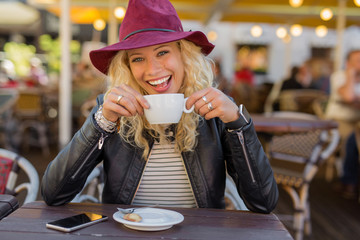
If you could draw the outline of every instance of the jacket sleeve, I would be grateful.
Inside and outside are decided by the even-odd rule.
[[[106,132],[101,130],[97,125],[93,116],[99,107],[97,105],[88,117],[79,131],[75,133],[72,139],[49,164],[42,179],[41,187],[41,191],[44,201],[49,205],[62,205],[71,201],[82,189],[88,176],[97,164],[102,160],[101,155],[101,151],[99,141],[103,141]]]
[[[269,161],[257,136],[252,120],[251,120],[249,124],[241,128],[234,130],[225,129],[225,155],[227,166],[227,170],[229,174],[233,179],[236,184],[239,193],[248,209],[255,212],[270,213],[276,206],[278,199],[278,190]]]

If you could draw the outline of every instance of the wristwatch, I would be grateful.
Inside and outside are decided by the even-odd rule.
[[[241,125],[243,126],[247,125],[250,121],[250,115],[247,110],[243,104],[240,104],[239,109],[240,118],[242,123]]]
[[[232,130],[241,128],[249,124],[251,118],[250,115],[243,104],[242,103],[239,107],[239,113],[240,117],[235,121],[228,123],[226,123],[226,127],[229,129],[233,129]]]

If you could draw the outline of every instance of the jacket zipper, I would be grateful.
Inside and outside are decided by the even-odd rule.
[[[97,147],[100,151],[102,149],[105,139],[109,136],[107,135],[104,136],[104,135],[102,132],[99,141],[98,139],[98,144],[94,146],[86,157],[85,159],[74,174],[71,177],[72,180],[76,179],[77,176],[89,159],[90,155],[96,150]]]
[[[252,182],[255,183],[256,183],[256,181],[252,170],[248,156],[245,145],[244,134],[243,136],[243,131],[237,131],[237,134],[244,153],[245,159],[248,167]]]

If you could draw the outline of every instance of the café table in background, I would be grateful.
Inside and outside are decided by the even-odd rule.
[[[42,200],[24,205],[4,219],[0,221],[0,233],[1,239],[13,240],[34,239],[38,240],[49,239],[53,240],[62,239],[164,239],[205,239],[203,240],[242,239],[273,240],[292,239],[290,234],[279,220],[275,214],[262,214],[245,211],[228,210],[196,208],[165,208],[181,213],[184,217],[184,221],[167,230],[159,231],[141,231],[129,229],[122,224],[114,220],[112,216],[117,211],[117,207],[131,207],[114,204],[72,203],[62,206],[47,206]],[[69,233],[65,233],[46,228],[45,224],[51,221],[71,216],[83,212],[91,212],[108,216],[109,220]]]

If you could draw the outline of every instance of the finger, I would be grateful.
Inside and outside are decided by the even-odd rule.
[[[104,101],[103,106],[103,114],[106,119],[113,122],[116,122],[120,116],[131,116],[131,113],[125,108],[115,103],[114,102],[110,97],[110,93]]]
[[[143,108],[148,108],[148,104],[143,96],[128,85],[122,84],[114,89],[115,95],[117,95],[116,98],[115,103],[116,103],[127,109],[133,116],[137,114],[137,113],[141,115],[143,114]],[[121,98],[118,97],[121,96]]]
[[[149,104],[142,94],[141,94],[134,89],[129,86],[125,84],[121,84],[120,87],[121,88],[132,95],[133,96],[134,96],[137,101],[142,107],[147,109],[151,107],[150,106]]]
[[[204,106],[204,100],[201,98],[206,95],[207,95],[208,92],[211,91],[211,88],[207,88],[196,92],[189,96],[188,101],[187,99],[186,106],[188,110],[191,106],[195,105],[195,109],[199,109],[203,104]],[[196,108],[197,107],[199,108]]]
[[[120,114],[122,114],[122,116],[133,116],[137,114],[139,110],[140,115],[142,111],[142,109],[133,96],[129,93],[125,91],[121,88],[116,87],[116,88],[111,89],[110,93],[107,96],[107,101],[108,108]],[[135,106],[138,105],[138,108]]]

